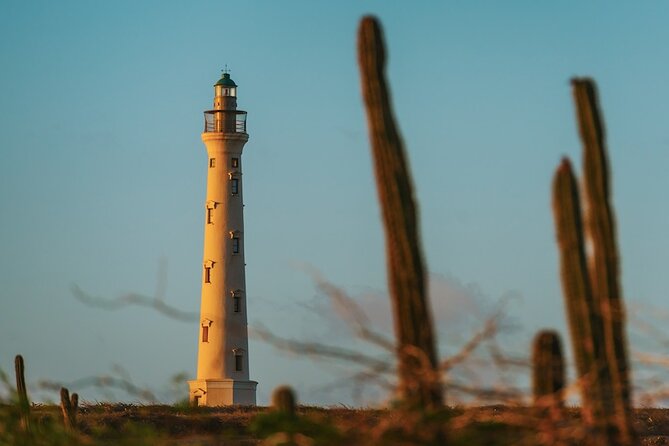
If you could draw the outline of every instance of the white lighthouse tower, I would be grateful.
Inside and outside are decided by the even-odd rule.
[[[191,404],[204,406],[243,405],[252,405],[256,403],[256,382],[249,379],[249,368],[244,244],[242,168],[242,150],[249,137],[246,131],[246,111],[237,110],[237,85],[225,71],[221,78],[214,86],[214,108],[204,112],[205,122],[204,131],[201,136],[208,152],[208,167],[205,212],[204,246],[201,303],[199,329],[197,379],[189,382]]]

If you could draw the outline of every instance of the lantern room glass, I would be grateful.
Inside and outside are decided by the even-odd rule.
[[[236,87],[229,87],[221,85],[215,85],[215,96],[219,96],[236,97]]]

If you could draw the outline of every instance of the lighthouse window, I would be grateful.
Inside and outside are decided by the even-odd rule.
[[[233,299],[233,308],[235,313],[239,313],[241,310],[241,300],[240,296],[234,296]]]
[[[207,283],[211,283],[211,278],[210,274],[211,270],[211,267],[209,267],[205,266],[204,271],[204,282]]]
[[[202,342],[208,342],[208,331],[209,327],[207,326],[202,326]]]
[[[234,157],[232,158],[231,159],[231,167],[236,168],[239,166],[239,158],[235,157]]]
[[[234,254],[238,254],[240,250],[240,242],[239,237],[233,237],[232,240],[232,251]]]
[[[241,353],[235,353],[234,357],[235,359],[235,371],[242,371],[243,369],[243,357]]]
[[[239,191],[239,182],[237,178],[234,178],[230,180],[231,182],[231,192],[233,195],[237,195]]]
[[[216,164],[216,159],[214,158],[210,158],[209,161],[209,166],[210,168],[214,168]]]
[[[210,200],[206,202],[206,223],[209,224],[213,224],[213,212],[216,207],[217,203],[214,201]]]

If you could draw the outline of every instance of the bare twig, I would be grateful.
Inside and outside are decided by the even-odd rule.
[[[475,349],[483,342],[493,337],[497,333],[498,327],[497,321],[501,317],[501,313],[496,313],[485,322],[483,328],[478,332],[454,355],[447,358],[440,363],[440,369],[446,371],[461,363],[471,356]]]
[[[88,376],[90,377],[81,378],[68,383],[45,380],[38,382],[38,386],[44,389],[59,392],[62,387],[81,389],[89,387],[106,388],[113,388],[122,390],[131,395],[135,396],[144,401],[153,402],[157,402],[157,398],[150,390],[139,387],[133,383],[126,379],[109,376]]]
[[[378,332],[372,329],[368,317],[356,301],[340,288],[323,278],[321,274],[313,268],[304,270],[309,274],[316,284],[319,290],[329,297],[333,303],[342,315],[342,319],[346,322],[350,330],[361,339],[376,345],[390,352],[396,352],[395,342]]]
[[[375,358],[371,356],[349,349],[324,344],[315,342],[307,342],[288,339],[277,336],[262,328],[256,327],[250,330],[251,334],[268,343],[280,349],[297,353],[321,357],[343,360],[360,365],[365,366],[381,371],[389,368],[390,361]]]
[[[132,305],[152,308],[164,315],[170,318],[184,322],[192,322],[198,320],[198,314],[193,312],[188,312],[180,310],[165,303],[160,296],[156,297],[152,297],[134,293],[129,293],[113,299],[109,299],[93,296],[85,292],[77,284],[71,284],[71,290],[75,298],[87,305],[108,310],[115,310]]]

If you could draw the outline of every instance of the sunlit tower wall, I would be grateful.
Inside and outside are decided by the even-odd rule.
[[[204,130],[201,136],[208,154],[207,187],[205,206],[204,245],[202,272],[201,310],[199,328],[197,379],[189,382],[191,404],[201,406],[252,405],[256,403],[256,382],[249,379],[249,367],[244,242],[242,168],[242,150],[249,137],[246,131],[246,111],[237,110],[237,86],[226,71],[214,87],[214,108],[204,112],[205,121]]]

